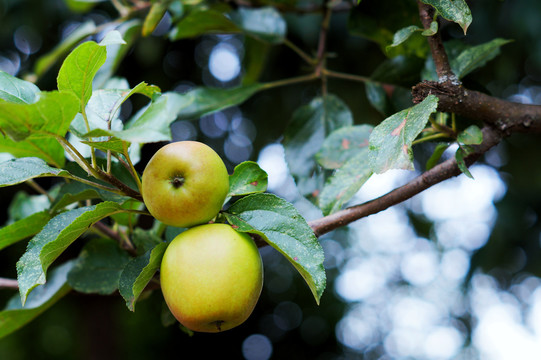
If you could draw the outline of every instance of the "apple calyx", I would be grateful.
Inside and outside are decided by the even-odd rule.
[[[177,189],[183,186],[185,182],[185,178],[180,175],[176,175],[171,179],[171,183],[173,187],[173,188]]]

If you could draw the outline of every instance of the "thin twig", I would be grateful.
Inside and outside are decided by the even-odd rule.
[[[13,279],[4,278],[0,278],[0,289],[3,288],[18,289],[18,284],[17,280]]]

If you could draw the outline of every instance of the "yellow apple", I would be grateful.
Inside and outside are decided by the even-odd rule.
[[[210,147],[200,142],[192,141],[180,141],[167,144],[156,152],[145,167],[142,178],[142,194],[145,205],[152,216],[167,225],[179,227],[189,227],[207,222],[214,218],[222,208],[225,199],[229,191],[229,176],[224,163],[218,154]]]
[[[241,324],[250,316],[260,296],[263,282],[263,269],[261,257],[257,247],[251,238],[246,234],[238,232],[229,225],[215,223],[202,225],[191,228],[180,234],[170,243],[164,254],[160,271],[160,280],[163,296],[171,312],[180,323],[189,329],[200,332],[218,332],[228,330]]]

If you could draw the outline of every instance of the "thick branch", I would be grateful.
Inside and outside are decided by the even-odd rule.
[[[432,186],[450,178],[461,174],[455,159],[452,158],[444,162],[427,171],[408,183],[380,197],[359,205],[353,206],[316,220],[308,222],[317,237],[336,229],[347,225],[366,216],[377,213],[411,198]],[[484,153],[501,141],[503,134],[492,127],[486,126],[483,130],[483,143],[476,148],[475,152],[468,156],[465,160],[468,166],[474,162]]]
[[[412,92],[413,96],[413,100],[416,104],[421,101],[431,94],[437,96],[439,100],[438,105],[438,110],[444,112],[451,112],[472,119],[481,121],[494,126],[508,134],[516,132],[541,133],[541,106],[516,103],[504,100],[479,92],[467,89],[461,86],[453,84],[449,82],[443,83],[426,81],[413,87]]]
[[[456,78],[451,68],[441,37],[439,30],[436,34],[427,37],[427,40],[430,47],[431,51],[437,74],[440,80],[440,81],[455,80]],[[425,4],[418,0],[418,3],[420,19],[425,29],[430,29],[431,24],[434,19],[434,9],[432,6]]]

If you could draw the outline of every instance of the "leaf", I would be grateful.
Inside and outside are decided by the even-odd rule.
[[[126,142],[116,138],[111,138],[111,140],[103,141],[81,141],[81,142],[94,148],[105,152],[110,151],[118,153],[123,153],[124,149]]]
[[[303,277],[311,290],[318,305],[326,284],[326,277],[323,264],[324,254],[321,246],[310,227],[292,204],[274,195],[266,193],[249,195],[235,202],[224,214],[230,224],[234,226],[236,230],[259,235],[268,243],[286,257]]]
[[[60,214],[51,219],[37,235],[31,239],[25,252],[17,263],[17,270],[21,300],[24,305],[30,291],[39,285],[45,283],[46,272],[48,268],[57,257],[73,242],[86,231],[96,222],[115,213],[123,211],[118,203],[111,202],[103,202],[96,205],[74,209]]]
[[[49,220],[51,217],[47,211],[40,211],[1,228],[0,231],[0,250],[17,242],[28,238],[38,233]]]
[[[119,287],[120,293],[125,300],[128,310],[135,311],[135,304],[144,289],[151,280],[156,272],[160,267],[163,255],[167,247],[168,243],[162,242],[144,254],[135,258],[131,259],[129,263],[125,266],[120,278]]]
[[[177,119],[177,114],[182,106],[186,106],[183,98],[178,99],[179,95],[172,93],[165,93],[155,99],[140,113],[128,122],[123,130],[114,130],[96,129],[83,135],[84,138],[88,138],[108,136],[113,136],[124,141],[134,143],[146,143],[162,141],[170,141],[172,138],[170,124]]]
[[[430,170],[432,168],[436,165],[443,154],[449,147],[449,144],[443,143],[439,143],[436,147],[433,153],[428,160],[426,164],[426,170]]]
[[[101,66],[105,63],[107,55],[105,46],[100,45],[93,41],[89,41],[83,43],[71,52],[64,61],[60,69],[57,80],[57,85],[59,90],[63,90],[71,92],[79,99],[80,109],[79,111],[83,111],[92,94],[92,85],[94,77]]]
[[[142,35],[146,37],[147,36],[151,35],[165,14],[167,10],[169,1],[159,1],[152,4],[150,9],[144,21],[142,29]]]
[[[316,166],[315,155],[320,149],[324,140],[330,133],[339,128],[352,125],[353,121],[352,115],[349,109],[344,102],[334,95],[329,95],[323,98],[319,97],[312,100],[310,104],[300,107],[294,112],[293,117],[285,132],[283,142],[285,150],[285,155],[290,171],[294,177],[299,178],[311,176]]]
[[[75,46],[78,43],[86,37],[96,32],[96,26],[93,21],[87,21],[79,26],[68,36],[64,39],[50,52],[44,55],[37,60],[34,69],[35,74],[40,77]]]
[[[368,148],[369,142],[368,142],[370,134],[374,128],[370,125],[358,125],[354,126],[348,126],[337,129],[328,136],[323,143],[320,150],[316,155],[316,159],[320,165],[327,169],[337,169],[343,166],[347,161],[361,152]]]
[[[383,115],[388,114],[391,110],[391,105],[389,99],[385,90],[382,85],[371,81],[365,82],[366,92],[367,97],[371,105]]]
[[[74,290],[84,293],[95,293],[103,295],[109,295],[118,289],[120,276],[126,264],[130,261],[130,257],[127,252],[121,249],[115,240],[104,238],[94,239],[87,243],[81,251],[76,261],[74,266],[68,274],[68,283]]]
[[[479,45],[471,47],[463,51],[455,58],[451,60],[451,66],[455,74],[458,78],[462,78],[474,70],[483,66],[489,61],[499,55],[500,51],[500,47],[513,41],[507,40],[498,38],[489,42]]]
[[[210,9],[199,9],[192,11],[178,22],[170,34],[170,40],[174,41],[186,38],[191,38],[200,36],[205,34],[216,33],[236,33],[240,32],[239,27],[231,20],[222,13],[216,10]]]
[[[182,101],[188,105],[183,107],[179,110],[178,115],[181,119],[193,119],[233,106],[243,103],[247,99],[260,90],[264,88],[263,84],[256,83],[245,86],[241,86],[234,88],[225,89],[219,88],[197,87],[184,94],[177,94],[177,101]]]
[[[472,16],[471,11],[468,6],[465,0],[420,0],[424,3],[433,6],[437,10],[439,14],[447,20],[452,21],[458,23],[462,28],[465,35],[468,28],[472,21]]]
[[[356,155],[351,158],[329,178],[324,187],[319,195],[319,206],[322,210],[324,215],[328,215],[341,209],[342,205],[351,199],[361,187],[370,177],[372,173],[369,160],[368,148],[364,146]]]
[[[472,149],[468,146],[460,146],[458,150],[456,151],[455,156],[456,161],[459,169],[463,173],[468,177],[472,179],[473,179],[473,177],[468,168],[466,164],[464,159],[472,152]]]
[[[8,215],[8,223],[12,223],[23,219],[41,211],[47,211],[50,206],[49,198],[45,195],[29,195],[26,191],[20,190],[14,196],[7,209]],[[53,194],[56,188],[51,188],[50,193]]]
[[[24,308],[18,295],[12,297],[5,308],[0,313],[0,339],[12,333],[31,321],[49,308],[64,296],[71,290],[66,280],[68,273],[73,266],[73,262],[68,262],[59,266],[52,270],[49,279],[46,284],[37,287],[30,295],[29,295]]]
[[[268,182],[268,176],[266,172],[260,168],[256,162],[249,161],[245,161],[235,167],[233,174],[230,177],[230,188],[228,197],[237,196],[266,191]]]
[[[462,144],[469,145],[478,145],[482,143],[483,139],[483,135],[482,131],[479,127],[475,125],[471,125],[459,134],[457,138],[457,141]]]
[[[30,82],[22,80],[10,75],[3,71],[0,71],[0,99],[13,103],[23,103],[30,104],[37,101],[40,90],[37,86]]]
[[[267,7],[255,9],[240,7],[232,16],[236,24],[246,33],[256,38],[270,43],[277,44],[282,43],[286,37],[287,29],[286,22],[280,13],[273,7]]]
[[[21,183],[34,178],[56,176],[65,177],[70,176],[68,172],[64,170],[51,167],[46,164],[42,159],[29,157],[31,158],[23,158],[11,159],[0,163],[0,187],[9,186]]]
[[[19,141],[15,141],[8,137],[0,136],[0,152],[8,153],[18,158],[27,157],[36,157],[56,166],[59,167],[63,166],[65,162],[65,151],[55,138],[28,138],[25,140]]]
[[[0,102],[0,129],[15,141],[20,141],[32,136],[37,137],[49,136],[54,138],[54,135],[64,136],[78,111],[77,99],[73,95],[67,92],[50,91],[52,92],[42,92],[37,102],[30,104],[19,104],[4,102]]]
[[[393,40],[392,44],[387,47],[395,47],[403,43],[404,42],[414,33],[423,30],[418,27],[418,26],[414,25],[410,25],[397,31],[393,36]]]
[[[369,139],[369,156],[372,169],[375,173],[382,173],[390,169],[402,169],[413,170],[413,156],[411,147],[414,139],[419,135],[424,128],[431,114],[436,111],[438,98],[433,95],[429,95],[420,103],[410,108],[399,112],[386,119],[373,129]]]
[[[439,26],[437,21],[432,21],[429,28],[424,30],[422,33],[423,36],[432,36],[436,34],[438,30]]]

